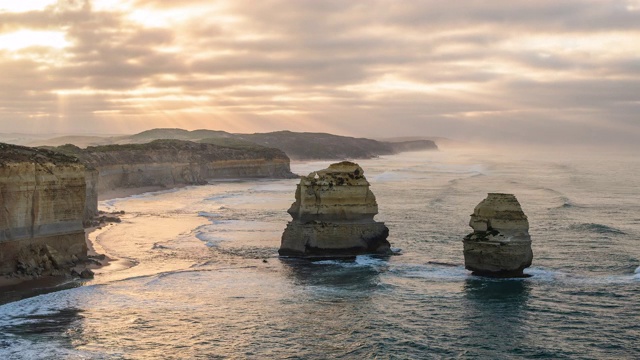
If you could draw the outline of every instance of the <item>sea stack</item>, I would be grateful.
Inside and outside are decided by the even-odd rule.
[[[523,270],[531,265],[533,257],[531,246],[531,239],[528,232],[529,226],[528,220],[514,194],[489,193],[487,198],[480,202],[475,208],[469,223],[474,231],[463,239],[464,248],[465,268],[478,275],[497,277],[524,277]]]
[[[296,200],[288,211],[293,219],[287,226],[283,234],[279,254],[283,256],[302,257],[350,257],[360,254],[390,254],[390,245],[387,239],[389,231],[384,223],[374,221],[374,217],[378,212],[376,198],[369,188],[370,184],[366,179],[362,168],[354,163],[345,161],[331,165],[326,169],[314,172],[303,178],[297,186],[295,196]]]

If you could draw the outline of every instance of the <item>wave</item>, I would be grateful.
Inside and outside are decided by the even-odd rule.
[[[229,193],[221,194],[209,197],[204,199],[204,201],[210,201],[215,202],[228,199],[235,198],[245,195],[243,193],[237,192],[232,192],[234,193]]]
[[[330,265],[339,266],[347,268],[360,267],[375,267],[384,266],[388,265],[388,261],[382,258],[369,255],[359,255],[353,260],[343,260],[339,259],[331,260],[327,260],[313,261],[312,264],[315,265]]]
[[[575,231],[580,231],[596,233],[603,234],[610,234],[623,235],[627,234],[623,231],[610,226],[594,223],[582,223],[580,224],[576,224],[569,226],[569,229]]]
[[[563,209],[580,208],[584,208],[584,206],[578,204],[569,198],[563,195],[562,195],[558,197],[559,202],[562,204],[556,207],[554,208],[556,209]],[[552,191],[557,193],[554,189]]]
[[[198,216],[202,217],[211,218],[219,218],[222,216],[221,214],[204,211],[200,211],[199,213],[198,211]]]
[[[209,233],[199,232],[194,236],[198,239],[204,242],[206,246],[211,247],[215,247],[219,245],[222,242],[226,241],[227,239],[213,235]]]

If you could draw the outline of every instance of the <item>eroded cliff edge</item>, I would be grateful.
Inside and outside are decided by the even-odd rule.
[[[390,230],[383,223],[374,221],[374,217],[378,212],[378,206],[374,195],[369,188],[370,184],[365,178],[363,169],[355,163],[345,161],[331,165],[326,169],[314,172],[303,178],[297,186],[295,196],[296,200],[288,211],[293,219],[288,224],[283,234],[279,254],[283,256],[304,257],[331,257],[354,256],[360,254],[390,254],[390,245],[387,239]]]
[[[84,149],[71,145],[60,146],[54,149],[77,157],[91,168],[96,169],[98,180],[94,185],[97,193],[124,188],[157,187],[169,188],[181,185],[205,184],[208,179],[235,178],[291,178],[296,177],[290,170],[290,160],[283,152],[277,149],[258,146],[232,147],[178,140],[156,140],[145,144],[111,145],[91,147]]]
[[[28,276],[57,275],[67,273],[72,266],[86,258],[87,250],[83,225],[86,199],[86,167],[76,158],[50,151],[0,143],[0,274],[15,273]]]

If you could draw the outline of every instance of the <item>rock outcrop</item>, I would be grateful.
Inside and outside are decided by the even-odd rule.
[[[465,265],[466,269],[471,270],[474,274],[498,277],[524,277],[523,270],[531,265],[533,257],[531,246],[531,239],[528,232],[529,226],[528,220],[515,196],[511,194],[489,193],[487,198],[476,206],[470,220],[470,225],[474,231],[463,239]]]
[[[352,256],[368,253],[386,254],[390,252],[390,245],[387,239],[389,231],[383,223],[374,221],[374,217],[378,212],[376,198],[369,188],[370,184],[364,176],[362,168],[356,164],[347,161],[333,164],[326,169],[312,173],[302,178],[297,187],[295,195],[296,200],[288,211],[293,219],[287,226],[283,234],[279,254],[283,256],[306,257],[333,257]]]
[[[89,188],[95,188],[98,193],[116,189],[158,186],[167,188],[184,185],[206,184],[208,179],[231,178],[291,178],[296,176],[290,172],[290,160],[281,150],[254,145],[250,146],[223,146],[207,143],[197,143],[180,140],[156,140],[145,144],[111,145],[91,147],[81,149],[72,145],[66,145],[54,149],[77,157],[89,167],[98,170],[98,180],[88,183]],[[87,209],[88,213],[94,209]]]
[[[18,273],[22,275],[35,276],[67,273],[71,266],[87,257],[87,251],[83,222],[86,200],[86,168],[78,159],[42,149],[37,149],[5,144],[0,144],[0,274]]]

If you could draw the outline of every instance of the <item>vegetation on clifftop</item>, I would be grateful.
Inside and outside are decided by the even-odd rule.
[[[0,143],[0,165],[4,165],[10,163],[26,162],[41,163],[51,163],[55,164],[70,163],[77,163],[79,162],[78,158],[66,153],[58,152],[47,149],[39,148],[32,148],[23,146]]]
[[[206,142],[198,143],[181,140],[162,139],[140,144],[106,145],[87,147],[85,150],[70,144],[50,149],[72,156],[78,157],[84,162],[95,167],[107,165],[141,163],[170,162],[202,162],[255,159],[272,160],[279,159],[287,161],[289,160],[285,153],[280,150],[240,141],[233,141],[233,139],[226,143],[216,144]]]
[[[234,134],[223,131],[209,130],[204,129],[191,131],[174,128],[161,128],[148,130],[134,135],[101,138],[76,136],[71,143],[82,146],[94,147],[98,151],[109,151],[108,144],[126,145],[131,144],[145,144],[159,139],[188,141],[211,144],[239,150],[264,151],[261,147],[276,148],[285,152],[288,157],[299,160],[310,160],[329,159],[333,160],[370,158],[407,151],[439,150],[436,143],[428,139],[413,138],[405,140],[385,141],[336,135],[325,133],[317,133],[282,131],[266,133],[242,134]],[[58,144],[67,137],[49,139],[50,144]],[[67,149],[75,153],[78,149]]]

